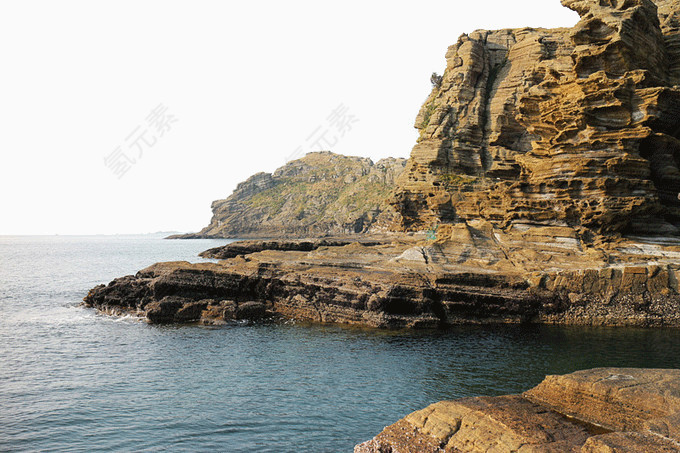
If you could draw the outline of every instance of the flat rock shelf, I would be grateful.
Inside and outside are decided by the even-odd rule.
[[[622,240],[600,245],[596,250],[574,238],[574,250],[559,248],[559,237],[531,245],[522,234],[501,234],[483,223],[473,230],[466,227],[451,231],[446,239],[433,241],[418,235],[396,235],[380,240],[361,239],[353,242],[332,239],[301,241],[275,240],[235,243],[205,252],[203,256],[229,256],[219,261],[193,264],[185,261],[158,263],[139,272],[93,288],[83,301],[87,305],[108,313],[139,315],[154,323],[198,323],[210,324],[268,319],[291,319],[393,328],[433,328],[466,323],[519,323],[528,322],[554,324],[626,326],[680,326],[680,296],[678,286],[680,246],[673,244]],[[527,261],[526,256],[537,256],[551,250],[550,268],[540,260]]]

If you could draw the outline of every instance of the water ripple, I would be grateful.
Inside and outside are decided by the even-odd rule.
[[[113,318],[79,306],[80,299],[90,286],[138,269],[156,261],[190,259],[199,251],[219,244],[212,241],[165,241],[149,237],[113,238],[0,238],[0,427],[0,451],[139,451],[322,452],[351,451],[353,445],[370,437],[406,414],[438,400],[485,394],[518,393],[538,383],[545,374],[558,374],[596,366],[680,367],[680,333],[676,330],[650,329],[567,328],[540,326],[459,327],[446,331],[400,332],[292,323],[265,326],[183,327],[152,327],[135,317]]]

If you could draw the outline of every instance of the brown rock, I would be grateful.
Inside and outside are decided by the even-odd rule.
[[[370,246],[377,245],[388,242],[363,238],[359,239],[353,237],[344,239],[340,238],[336,239],[330,238],[317,239],[277,240],[265,241],[261,240],[239,241],[223,246],[213,248],[200,253],[199,256],[204,258],[221,259],[233,258],[242,255],[247,255],[267,250],[292,251],[303,251],[307,252],[315,250],[321,247],[338,247],[347,245],[357,242]]]
[[[676,453],[680,451],[680,447],[677,442],[648,433],[630,432],[623,433],[618,432],[589,438],[580,451],[583,453]]]
[[[563,0],[563,4],[581,14],[581,21],[572,29],[524,29],[476,32],[464,36],[447,52],[447,66],[441,85],[435,87],[415,120],[421,136],[401,177],[391,203],[396,213],[394,229],[419,230],[481,218],[504,230],[514,223],[528,222],[544,226],[565,225],[588,228],[596,232],[625,232],[633,230],[645,234],[673,234],[678,232],[680,177],[676,156],[680,155],[680,142],[676,137],[680,121],[680,90],[674,87],[680,73],[680,40],[677,1],[658,0],[659,11],[651,0],[604,2],[589,0]]]
[[[531,402],[519,395],[514,396],[484,397],[437,403],[424,410],[409,415],[405,419],[421,433],[435,439],[448,451],[519,451],[540,448],[544,451],[564,451],[575,445],[582,445],[588,437],[588,433],[584,426],[580,426],[571,422],[566,418]]]
[[[647,245],[621,241],[621,250],[609,249],[604,261],[593,260],[587,246],[576,239],[580,252],[553,246],[545,236],[540,243],[526,243],[526,232],[536,233],[535,229],[507,233],[475,223],[441,233],[452,235],[433,242],[413,236],[392,236],[392,242],[365,239],[350,244],[330,237],[323,247],[314,241],[299,241],[309,247],[291,251],[289,241],[264,241],[228,245],[224,253],[240,250],[248,253],[214,263],[159,263],[130,276],[93,288],[85,299],[85,304],[110,313],[133,313],[145,316],[152,322],[192,322],[201,318],[225,321],[239,319],[239,305],[248,302],[264,304],[264,313],[258,308],[256,318],[278,315],[287,318],[397,328],[410,327],[429,328],[462,323],[508,323],[533,322],[598,325],[680,326],[680,296],[674,289],[669,264],[673,258],[661,258],[666,249],[657,249],[659,265],[637,265],[629,251]],[[610,268],[608,261],[631,261]],[[219,255],[222,249],[210,252]]]
[[[149,303],[146,307],[146,315],[150,322],[161,324],[166,323],[172,323],[176,322],[176,316],[183,308],[186,302],[182,299],[177,297],[165,297],[160,300]]]
[[[414,413],[386,428],[372,440],[355,447],[355,453],[400,452],[557,452],[607,453],[680,452],[680,442],[662,428],[671,425],[677,433],[678,402],[676,393],[680,386],[680,370],[608,369],[597,369],[561,376],[550,376],[541,384],[523,395],[469,398],[437,403]],[[673,413],[662,422],[652,422],[657,429],[650,431],[643,421],[659,415]]]
[[[254,321],[263,319],[267,316],[267,312],[266,305],[262,302],[252,301],[250,302],[245,302],[238,304],[234,315],[234,319],[239,320],[243,320]]]
[[[614,431],[639,431],[643,429],[646,421],[665,417],[680,412],[680,370],[608,369],[604,368],[578,372],[563,376],[549,376],[537,387],[525,393],[527,398],[567,415],[573,416],[585,421],[599,425]]]
[[[207,264],[163,263],[91,290],[84,302],[106,312],[139,314],[156,323],[194,319],[196,310],[190,304],[206,299],[215,300],[205,318],[236,318],[239,304],[250,301],[265,304],[265,311],[289,318],[385,327],[434,327],[459,323],[528,322],[594,325],[680,326],[680,293],[678,286],[680,239],[671,237],[680,225],[680,87],[680,12],[678,0],[595,0],[563,0],[565,5],[579,12],[581,19],[573,29],[523,29],[476,32],[463,36],[447,53],[447,68],[418,115],[416,125],[422,133],[387,205],[385,198],[404,163],[395,159],[372,164],[369,160],[316,152],[281,168],[273,175],[259,174],[239,186],[233,197],[216,203],[213,223],[202,233],[215,236],[325,234],[332,231],[378,233],[382,236],[240,242],[203,253],[225,261]],[[387,224],[399,231],[388,236],[383,229]],[[656,235],[631,237],[629,233]]]

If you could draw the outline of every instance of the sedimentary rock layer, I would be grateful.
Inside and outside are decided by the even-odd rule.
[[[653,453],[680,451],[680,436],[678,430],[680,415],[680,370],[630,369],[601,368],[560,376],[549,376],[537,387],[521,395],[470,398],[454,401],[443,401],[411,414],[383,431],[373,439],[355,447],[355,453],[502,452],[564,452],[603,453],[620,452]]]
[[[622,241],[593,248],[585,245],[569,231],[544,231],[544,238],[527,236],[526,231],[500,234],[489,225],[480,224],[475,227],[461,227],[441,234],[446,239],[433,241],[419,236],[397,236],[379,241],[366,239],[345,245],[344,240],[326,240],[326,245],[312,241],[299,241],[310,249],[291,251],[290,241],[249,241],[242,247],[238,243],[210,251],[209,255],[230,257],[215,263],[159,263],[137,273],[94,288],[85,299],[85,303],[106,312],[139,314],[152,322],[224,322],[242,318],[240,307],[247,303],[249,319],[272,317],[365,325],[377,327],[437,327],[462,323],[496,322],[507,323],[529,322],[596,325],[680,326],[680,296],[678,288],[680,245]],[[528,248],[528,239],[542,248]],[[650,253],[656,258],[655,264],[649,264]]]
[[[386,199],[393,189],[396,178],[404,169],[406,159],[384,159],[374,163],[368,158],[342,156],[328,152],[317,152],[288,163],[271,174],[259,173],[239,184],[233,194],[226,199],[212,202],[213,217],[209,226],[195,234],[173,236],[173,238],[199,238],[302,237],[364,233],[386,208]]]
[[[391,227],[396,230],[421,230],[440,225],[483,219],[504,230],[516,222],[582,228],[598,233],[677,234],[680,221],[680,170],[680,91],[677,87],[680,63],[678,19],[679,2],[668,0],[632,0],[628,1],[562,0],[564,5],[578,12],[582,20],[572,29],[522,29],[476,32],[463,36],[447,53],[447,67],[441,83],[435,86],[415,121],[421,134],[391,201],[398,221]]]

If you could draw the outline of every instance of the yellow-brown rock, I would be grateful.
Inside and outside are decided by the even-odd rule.
[[[549,376],[538,386],[522,395],[471,398],[437,403],[411,414],[387,428],[373,439],[355,447],[355,453],[466,452],[550,452],[612,453],[624,452],[637,453],[680,452],[680,444],[676,425],[680,412],[680,370],[622,369],[604,368],[577,372],[563,376]]]
[[[580,13],[581,21],[572,29],[522,29],[476,32],[463,36],[447,52],[447,67],[441,84],[434,87],[415,121],[421,134],[405,170],[397,182],[397,190],[391,202],[398,220],[391,227],[397,230],[419,230],[482,219],[505,231],[516,223],[570,227],[595,233],[676,234],[680,223],[680,169],[680,91],[677,87],[680,66],[679,1],[628,0],[624,1],[562,0],[564,5]]]
[[[680,413],[680,370],[605,369],[607,368],[576,372],[562,376],[548,376],[540,385],[525,393],[526,398],[565,415],[578,418],[583,421],[600,426],[612,431],[644,431],[648,423]]]
[[[222,259],[215,263],[159,263],[130,276],[120,278],[92,289],[85,299],[86,304],[107,312],[139,314],[152,322],[226,322],[245,318],[244,310],[255,315],[393,328],[414,327],[435,327],[466,323],[516,323],[527,322],[584,325],[635,326],[680,326],[680,294],[678,290],[680,241],[665,244],[622,240],[593,247],[584,244],[573,229],[557,227],[533,227],[516,224],[507,232],[498,231],[488,222],[473,221],[439,230],[440,239],[429,240],[421,235],[395,235],[378,238],[331,238],[299,241],[283,240],[245,241],[206,251],[202,256]],[[258,303],[258,310],[246,309],[243,303]]]

